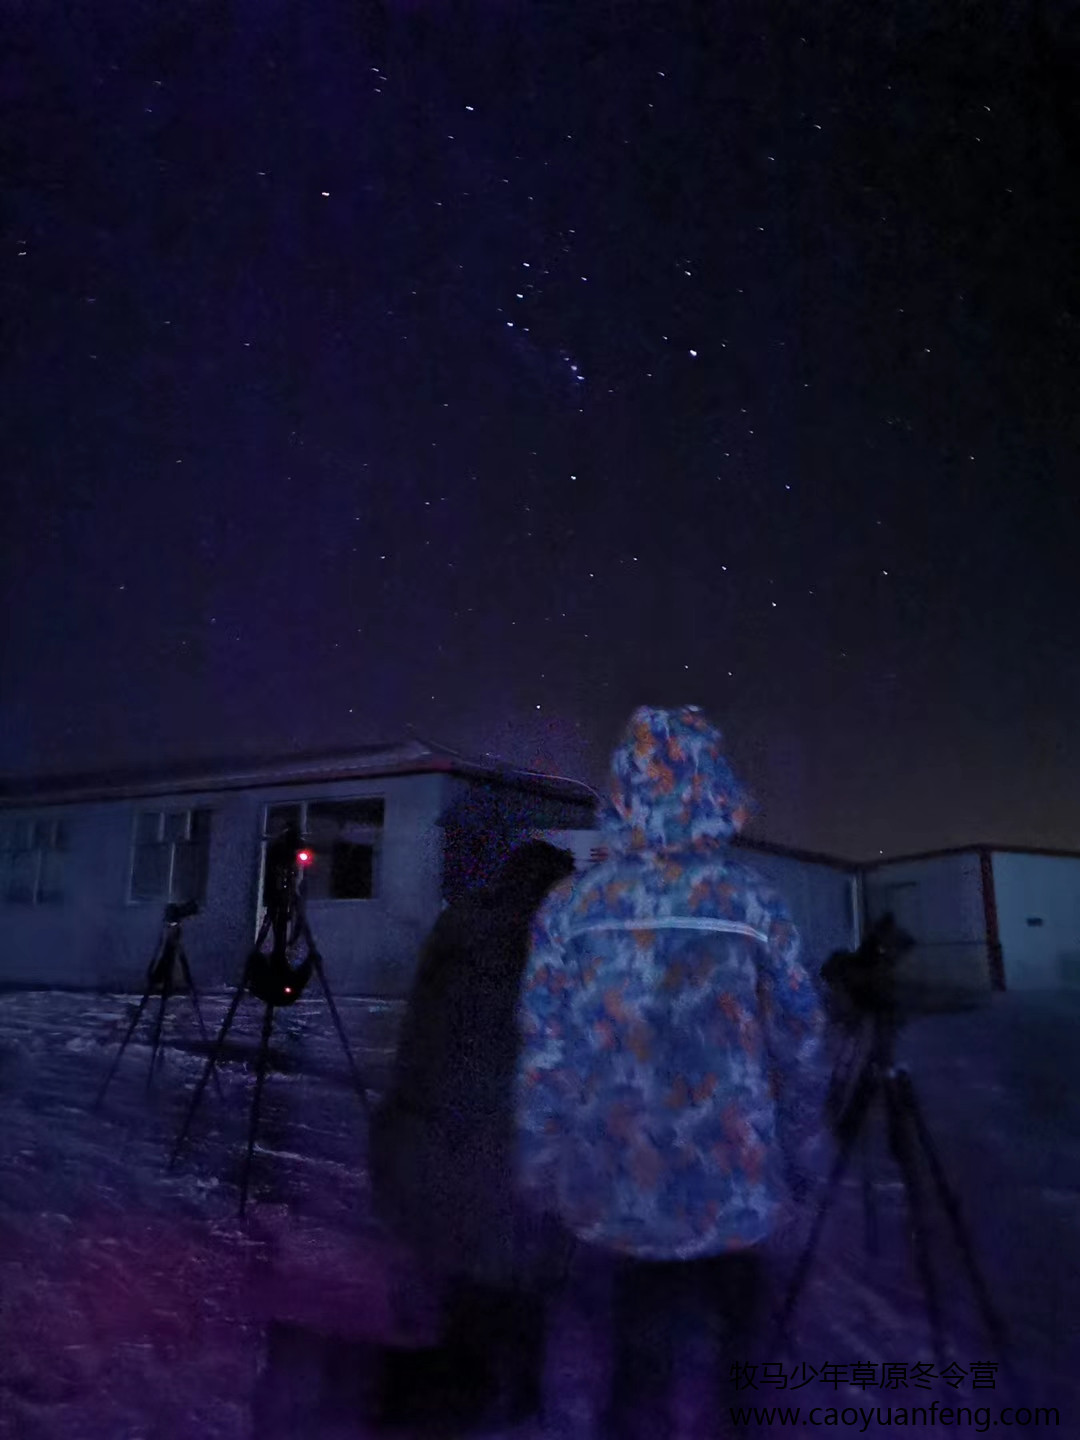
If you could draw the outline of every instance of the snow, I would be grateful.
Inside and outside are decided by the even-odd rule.
[[[277,1018],[247,1218],[236,1212],[261,1006],[242,1004],[220,1072],[225,1101],[207,1089],[187,1147],[174,1171],[166,1165],[204,1055],[193,1014],[182,999],[171,1002],[162,1068],[147,1089],[153,1002],[98,1111],[93,1103],[135,1005],[135,997],[14,991],[0,998],[0,1440],[235,1440],[292,1435],[324,1440],[367,1434],[355,1417],[360,1356],[376,1341],[420,1344],[434,1336],[434,1303],[405,1255],[374,1224],[364,1170],[365,1120],[321,997],[315,992]],[[1080,1412],[1080,1329],[1075,1280],[1080,1266],[1080,996],[1008,995],[973,1013],[929,1017],[910,1026],[901,1043],[996,1301],[1009,1325],[1022,1394],[1000,1376],[994,1389],[935,1387],[907,1392],[906,1403],[989,1406],[991,1429],[1005,1404],[1058,1405],[1065,1433]],[[933,1360],[919,1285],[906,1246],[904,1196],[883,1150],[876,1160],[883,1253],[875,1260],[865,1253],[857,1166],[834,1207],[795,1322],[796,1343],[786,1365]],[[555,1323],[547,1387],[551,1409],[581,1432],[605,1369],[601,1331],[568,1300]],[[994,1359],[962,1272],[945,1245],[936,1253],[953,1352],[962,1365]],[[393,1042],[393,1013],[340,998],[339,1009],[360,1064],[381,1084]],[[741,1403],[873,1407],[904,1403],[906,1394],[841,1385],[740,1393]],[[778,1294],[798,1250],[794,1234],[773,1248]],[[215,1033],[229,996],[202,996],[208,1027]],[[885,1436],[898,1431],[872,1421],[849,1432]],[[821,1435],[806,1423],[760,1433]],[[937,1424],[934,1435],[977,1433],[973,1427]],[[275,1371],[282,1346],[290,1358],[288,1379]],[[777,1359],[765,1350],[742,1361]]]

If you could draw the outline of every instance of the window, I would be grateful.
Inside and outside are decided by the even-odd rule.
[[[205,897],[209,860],[210,812],[207,808],[164,812],[154,811],[140,813],[136,816],[129,900],[136,902],[178,903],[190,900],[202,901]]]
[[[23,819],[12,823],[4,837],[4,896],[9,903],[33,905],[56,903],[63,899],[64,887],[64,868],[68,845],[66,822],[58,819],[42,820]]]
[[[382,834],[384,821],[384,801],[380,798],[358,798],[346,800],[322,800],[270,807],[267,813],[266,835],[273,840],[290,823],[297,825],[314,856],[314,862],[305,873],[304,892],[309,900],[363,900],[375,898],[378,892]]]

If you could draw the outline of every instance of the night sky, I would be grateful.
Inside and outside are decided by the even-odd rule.
[[[1080,848],[1077,403],[1080,374],[1080,39],[1053,3],[618,3],[433,3],[5,1],[0,79],[4,624],[0,646],[0,769],[24,774],[216,754],[277,753],[419,736],[597,783],[621,724],[636,705],[698,703],[722,726],[760,806],[757,834],[854,858],[977,841]]]

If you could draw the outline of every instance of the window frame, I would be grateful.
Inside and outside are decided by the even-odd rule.
[[[339,897],[331,895],[314,897],[304,891],[305,904],[317,906],[362,905],[378,901],[382,896],[383,872],[383,856],[386,814],[386,798],[384,794],[360,794],[346,795],[308,796],[301,800],[280,799],[265,802],[263,806],[259,865],[256,894],[256,926],[259,918],[264,912],[264,892],[266,876],[266,863],[272,811],[289,810],[298,812],[301,835],[307,835],[310,807],[333,806],[368,802],[381,804],[383,819],[378,828],[378,839],[372,846],[372,893],[368,896]],[[319,853],[316,846],[312,845],[312,849]]]
[[[66,885],[62,883],[56,894],[42,894],[46,865],[46,857],[52,855],[66,855],[70,850],[69,821],[64,815],[43,818],[23,815],[9,820],[5,826],[2,852],[6,863],[2,897],[4,905],[34,909],[62,904],[66,897]],[[12,893],[15,859],[24,856],[33,856],[33,875],[27,898],[16,898]],[[47,828],[48,838],[41,844],[40,836],[42,826]]]
[[[204,905],[209,885],[209,868],[212,834],[213,807],[203,804],[159,808],[137,807],[133,814],[127,871],[126,904],[130,906],[166,905],[192,899]],[[207,816],[206,825],[205,848],[196,894],[177,896],[173,893],[177,870],[178,851],[181,845],[191,845],[196,813]],[[163,892],[155,896],[135,896],[135,866],[140,847],[151,844],[168,847],[169,859]],[[183,813],[185,817],[184,838],[167,840],[165,836],[169,818]],[[141,823],[146,816],[157,816],[157,839],[153,841],[140,840]]]

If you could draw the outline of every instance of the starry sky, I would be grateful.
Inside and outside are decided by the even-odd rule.
[[[320,0],[75,0],[4,3],[0,119],[6,187],[0,222],[3,617],[0,645],[0,770],[20,774],[219,754],[283,752],[419,736],[598,783],[619,728],[636,704],[701,703],[723,728],[759,806],[758,835],[855,859],[974,841],[1080,848],[1077,409],[1080,348],[1080,37],[1062,0],[810,4],[631,0]]]

